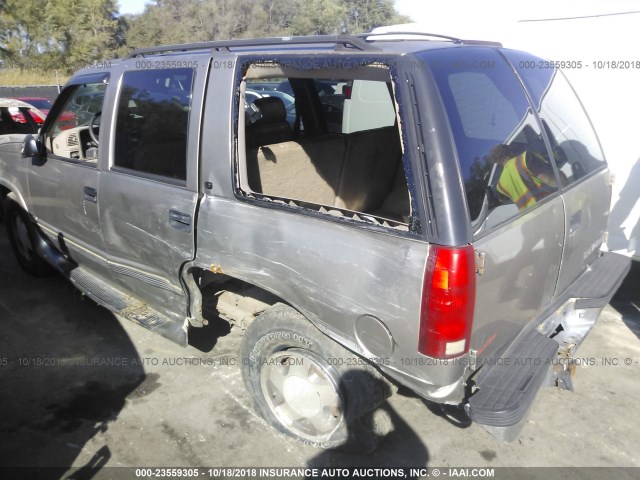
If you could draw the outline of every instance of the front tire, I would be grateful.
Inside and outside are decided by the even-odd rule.
[[[278,304],[257,317],[247,329],[242,345],[243,375],[246,386],[253,396],[256,408],[267,421],[280,431],[314,446],[360,453],[368,453],[374,450],[390,429],[389,417],[374,410],[391,394],[391,386],[377,370],[323,334],[299,313],[288,306]]]
[[[4,219],[7,232],[11,245],[19,263],[24,271],[32,276],[41,277],[47,276],[52,273],[52,269],[42,258],[38,256],[35,246],[35,241],[37,233],[30,217],[19,205],[10,200],[5,200]]]

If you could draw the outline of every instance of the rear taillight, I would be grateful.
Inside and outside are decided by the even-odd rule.
[[[431,245],[427,261],[423,286],[418,351],[423,354],[435,358],[451,358],[460,356],[468,351],[472,324],[476,290],[474,249],[470,246],[458,247],[450,247]]]

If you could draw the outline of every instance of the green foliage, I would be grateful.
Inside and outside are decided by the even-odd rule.
[[[406,23],[411,20],[407,17],[399,15],[396,11],[392,0],[343,0],[342,2],[348,10],[348,28],[350,33],[354,33],[366,31],[379,26]]]
[[[0,0],[0,59],[22,69],[58,70],[69,73],[82,66],[105,59],[126,55],[131,49],[155,45],[238,38],[297,35],[312,35],[363,32],[380,25],[410,21],[396,13],[392,0],[155,0],[149,3],[142,14],[119,16],[116,0]]]
[[[346,24],[347,9],[344,4],[344,1],[329,0],[308,0],[303,5],[303,9],[301,15],[297,15],[292,25],[292,35],[311,35],[334,34],[341,33]]]
[[[125,41],[117,14],[117,6],[115,0],[5,0],[0,8],[0,57],[12,65],[32,69],[57,69],[69,71],[99,60],[112,57],[118,46]]]

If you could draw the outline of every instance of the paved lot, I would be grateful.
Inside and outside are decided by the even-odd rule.
[[[240,334],[216,323],[184,349],[125,320],[121,320],[82,296],[62,278],[33,279],[21,272],[11,252],[3,229],[0,240],[0,466],[60,466],[62,472],[71,467],[85,467],[75,478],[109,478],[101,466],[169,466],[173,467],[234,466],[436,466],[440,467],[557,466],[640,466],[638,403],[640,396],[640,302],[638,268],[613,307],[609,305],[579,352],[580,358],[595,359],[595,365],[578,367],[574,393],[543,389],[517,442],[502,444],[476,425],[453,424],[424,401],[401,389],[386,405],[395,427],[378,451],[368,457],[321,451],[294,441],[269,428],[253,411],[236,363]],[[603,359],[612,359],[619,364],[603,365]]]

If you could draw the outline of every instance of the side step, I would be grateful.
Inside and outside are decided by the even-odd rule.
[[[88,271],[81,268],[75,268],[69,274],[70,281],[81,291],[93,300],[116,314],[121,316],[163,336],[183,346],[187,346],[187,333],[183,325],[161,314],[135,298],[124,294],[98,278]]]
[[[525,328],[500,358],[496,359],[492,364],[483,366],[475,380],[478,391],[470,397],[467,408],[470,418],[475,422],[483,425],[496,437],[507,442],[515,440],[524,423],[527,414],[538,392],[543,385],[547,384],[553,362],[557,354],[559,345],[556,341],[545,336],[530,328]]]

